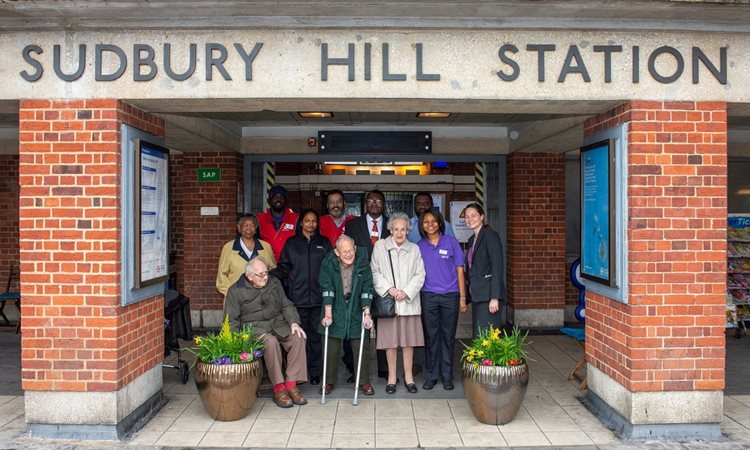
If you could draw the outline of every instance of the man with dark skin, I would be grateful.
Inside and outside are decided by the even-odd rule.
[[[319,224],[320,228],[320,233],[324,236],[328,238],[332,246],[334,246],[339,237],[344,233],[346,223],[357,217],[352,215],[346,214],[346,204],[343,192],[337,189],[329,192],[327,196],[326,202],[328,213],[327,215],[321,216]]]
[[[380,190],[373,190],[367,194],[365,205],[367,213],[361,217],[350,220],[346,225],[345,234],[349,236],[354,240],[357,247],[363,247],[368,249],[368,258],[370,258],[375,241],[389,236],[390,232],[387,228],[388,217],[384,215],[385,207],[385,196]]]
[[[422,238],[419,234],[419,218],[423,212],[430,208],[434,208],[434,205],[432,195],[428,192],[420,192],[415,195],[413,202],[414,204],[414,211],[415,215],[410,219],[411,225],[410,231],[407,238],[410,242],[416,243]],[[448,221],[444,221],[445,225],[445,235],[455,237],[453,229],[451,225]]]
[[[261,239],[269,243],[273,251],[275,259],[279,260],[284,245],[287,239],[295,235],[295,230],[298,219],[298,215],[288,208],[288,192],[283,186],[275,185],[268,191],[268,197],[269,209],[258,214],[257,217],[259,223]]]

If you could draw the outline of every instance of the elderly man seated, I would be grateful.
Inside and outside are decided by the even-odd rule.
[[[263,336],[265,340],[264,359],[270,378],[274,386],[274,401],[279,407],[286,408],[296,405],[305,405],[307,401],[295,385],[308,379],[305,346],[306,336],[300,325],[300,318],[294,305],[285,295],[279,280],[269,276],[266,263],[261,258],[253,258],[247,263],[244,276],[229,288],[226,298],[224,314],[228,316],[231,329],[238,332],[247,323],[252,324],[254,337]],[[286,370],[286,382],[282,373],[282,346],[287,353]]]

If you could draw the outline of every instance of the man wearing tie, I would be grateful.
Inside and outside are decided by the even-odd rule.
[[[345,224],[345,234],[351,237],[355,242],[357,248],[367,248],[368,261],[371,259],[374,244],[377,240],[390,236],[390,231],[387,229],[388,217],[383,214],[385,207],[385,196],[380,190],[373,190],[367,194],[366,199],[365,206],[367,214],[349,221]],[[377,350],[378,372],[378,376],[382,378],[387,378],[388,372],[388,367],[384,350]]]
[[[365,208],[368,213],[358,218],[355,218],[346,223],[345,230],[345,234],[349,236],[354,240],[357,247],[363,247],[367,248],[368,254],[368,259],[371,258],[374,243],[379,239],[387,237],[390,235],[387,225],[388,217],[383,214],[385,207],[385,196],[380,190],[373,190],[367,194]]]

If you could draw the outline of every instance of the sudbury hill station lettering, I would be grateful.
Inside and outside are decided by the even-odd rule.
[[[728,45],[706,50],[696,45],[686,51],[666,44],[649,50],[637,45],[619,45],[609,42],[605,44],[583,43],[564,46],[550,43],[501,43],[494,53],[485,55],[500,82],[512,82],[522,77],[535,77],[538,82],[554,81],[562,84],[575,77],[587,83],[592,82],[592,64],[602,68],[599,82],[626,82],[638,84],[644,76],[667,85],[688,76],[691,84],[699,84],[706,76],[723,85],[728,83]],[[186,44],[187,55],[182,48],[179,59],[172,44],[155,45],[136,43],[127,48],[114,44],[78,44],[72,49],[57,43],[48,48],[35,44],[25,45],[20,55],[27,66],[18,73],[26,82],[37,82],[49,72],[64,82],[74,82],[82,78],[90,68],[86,61],[94,60],[94,80],[104,82],[117,81],[129,71],[133,81],[146,82],[155,79],[161,70],[171,80],[184,81],[197,76],[211,82],[216,77],[227,81],[236,79],[252,81],[254,71],[263,70],[274,64],[273,58],[283,58],[284,54],[262,59],[264,42],[247,43],[235,42],[229,45],[215,42]],[[417,81],[441,81],[441,60],[427,60],[425,48],[429,43],[418,42],[409,45],[408,51],[413,53],[411,73],[392,70],[391,55],[394,50],[387,41],[376,46],[371,43],[348,43],[343,46],[320,42],[320,81],[337,78],[350,81],[380,79],[384,81],[406,81],[410,76]],[[530,67],[522,65],[517,57],[524,52],[531,54],[535,63]],[[627,65],[630,70],[619,72],[621,79],[615,79],[612,68]],[[53,60],[49,64],[42,56],[51,50]],[[232,73],[231,67],[244,67],[244,72]],[[463,71],[473,71],[474,67],[463,67]],[[232,60],[242,61],[240,65],[234,64]],[[341,65],[345,70],[334,70]]]

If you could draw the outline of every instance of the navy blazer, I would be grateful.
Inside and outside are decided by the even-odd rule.
[[[468,253],[466,259],[465,266],[469,288],[467,292],[473,303],[489,302],[493,297],[502,300],[505,296],[505,273],[503,259],[503,247],[499,234],[485,225],[480,231],[476,239],[471,269],[468,265]],[[468,249],[474,244],[475,235],[472,235],[468,242]]]
[[[345,234],[353,239],[357,247],[367,248],[368,261],[371,260],[372,253],[374,245],[372,243],[370,239],[370,228],[367,222],[367,217],[366,215],[358,217],[346,222],[344,235]],[[390,231],[387,227],[389,218],[383,214],[382,226],[380,232],[380,239],[382,239],[390,236]]]

